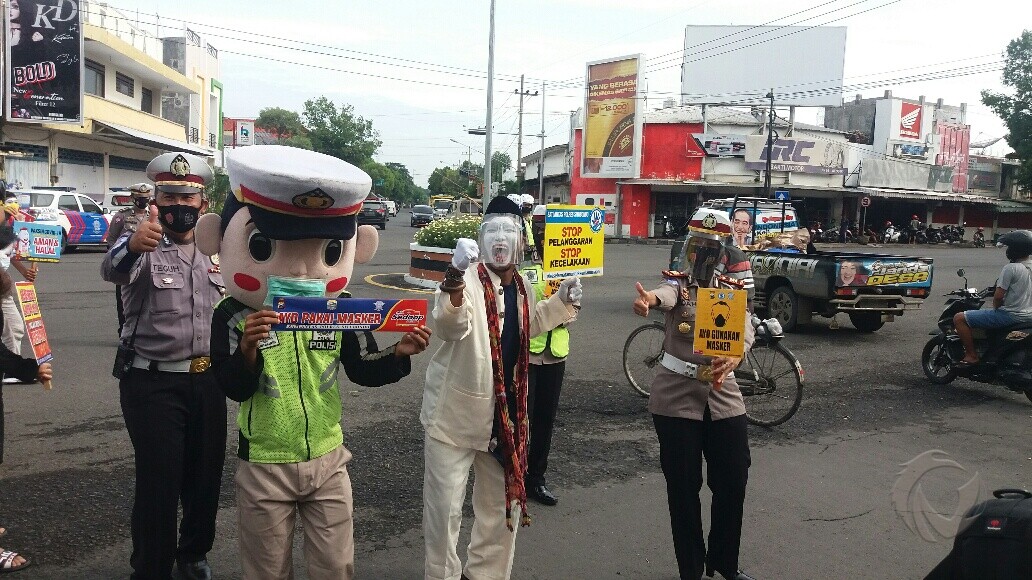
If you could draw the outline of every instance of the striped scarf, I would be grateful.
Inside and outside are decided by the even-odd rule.
[[[487,321],[489,330],[496,404],[495,408],[499,425],[499,440],[497,444],[501,446],[504,473],[506,525],[509,530],[513,529],[511,514],[513,501],[518,502],[522,515],[521,524],[528,527],[531,517],[527,511],[524,477],[527,467],[528,416],[527,411],[529,339],[529,310],[527,294],[522,278],[514,274],[522,316],[520,327],[520,347],[514,373],[513,394],[516,398],[516,420],[514,424],[510,417],[505,386],[501,340],[501,326],[493,283],[485,266],[482,262],[478,267],[479,278],[484,288],[484,298],[487,310]]]

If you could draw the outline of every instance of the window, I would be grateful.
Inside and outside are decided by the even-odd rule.
[[[58,202],[58,208],[62,210],[75,211],[79,212],[79,207],[77,203],[74,195],[60,195]]]
[[[151,90],[146,88],[141,88],[141,111],[148,113],[153,113],[153,94]]]
[[[100,207],[93,201],[89,199],[85,198],[79,198],[82,207],[82,211],[87,212],[99,213],[103,213]]]
[[[593,197],[587,197],[589,198],[585,198],[583,204],[586,205],[593,206],[595,205],[595,201]]]
[[[85,93],[92,94],[101,97],[105,96],[105,70],[103,65],[87,59],[84,66],[84,76],[83,83]]]
[[[133,97],[135,93],[135,82],[133,78],[118,72],[116,72],[116,86],[115,84],[116,91],[127,96]]]

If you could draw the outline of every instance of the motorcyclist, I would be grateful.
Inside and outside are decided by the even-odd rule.
[[[962,366],[970,366],[979,363],[979,354],[975,347],[971,328],[999,328],[1023,322],[1032,323],[1032,233],[1028,230],[1016,230],[1006,234],[999,239],[998,245],[1006,246],[1006,253],[1009,263],[1003,267],[993,297],[993,308],[967,311],[958,313],[954,316],[954,324],[965,350],[965,356],[958,364]]]
[[[922,223],[916,214],[912,216],[910,223],[910,244],[916,244],[917,231],[921,229]]]
[[[664,283],[649,292],[638,282],[633,311],[643,317],[654,307],[665,313],[664,357],[653,383],[649,404],[660,445],[660,460],[666,483],[672,534],[680,578],[700,578],[705,570],[719,572],[725,579],[752,580],[738,568],[745,495],[750,457],[744,401],[732,371],[739,361],[729,357],[707,357],[694,354],[693,339],[698,288],[711,288],[726,284],[747,289],[752,277],[742,251],[723,241],[732,234],[732,224],[727,212],[700,208],[691,218],[682,257],[683,272],[664,272]],[[702,458],[706,460],[707,485],[712,490],[711,527],[708,542],[704,539],[699,493],[703,478]],[[745,335],[746,350],[753,341],[753,330],[747,323]]]
[[[894,241],[892,238],[895,230],[891,221],[886,221],[885,226],[883,230],[883,242],[888,243]]]

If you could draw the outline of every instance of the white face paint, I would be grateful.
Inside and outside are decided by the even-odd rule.
[[[480,228],[480,238],[479,243],[482,261],[497,268],[505,268],[515,264],[519,261],[518,254],[521,229],[517,217],[506,214],[492,214],[486,216]]]

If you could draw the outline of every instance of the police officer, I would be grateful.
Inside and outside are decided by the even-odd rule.
[[[530,438],[525,486],[528,498],[547,506],[555,506],[559,499],[548,489],[545,478],[553,431],[565,370],[566,359],[569,353],[569,334],[568,325],[576,319],[576,313],[573,318],[551,330],[531,338],[529,342],[528,379],[528,413]],[[537,300],[541,301],[550,296],[549,283],[544,278],[542,267],[539,260],[521,270],[525,279],[532,284]],[[538,220],[533,223],[534,237],[537,247],[543,248],[544,220]],[[534,209],[535,219],[540,212],[543,216],[545,207],[541,205]],[[572,305],[577,312],[580,308],[580,303],[576,302]]]
[[[633,309],[636,314],[647,316],[650,309],[657,308],[665,313],[664,356],[653,383],[648,406],[659,439],[661,464],[667,485],[668,504],[675,552],[681,579],[699,580],[705,570],[710,577],[716,570],[727,580],[750,580],[749,576],[738,569],[738,562],[746,485],[750,460],[744,402],[732,371],[739,361],[732,358],[695,355],[693,345],[697,288],[721,286],[744,289],[751,274],[740,271],[734,276],[720,274],[721,264],[728,263],[724,241],[733,232],[727,212],[701,209],[692,216],[682,258],[683,272],[664,272],[664,284],[649,292],[638,283]],[[707,546],[703,536],[700,500],[703,456],[707,465],[707,484],[712,492],[711,525]],[[746,323],[745,335],[746,349],[752,344],[753,328]]]
[[[120,337],[136,351],[131,368],[119,381],[120,399],[125,423],[135,451],[136,481],[131,526],[133,549],[131,557],[132,579],[168,579],[175,561],[177,579],[212,578],[205,556],[212,547],[225,452],[227,417],[225,398],[208,369],[211,321],[214,304],[220,300],[224,284],[216,261],[196,250],[193,230],[200,213],[208,208],[203,189],[212,179],[212,171],[203,159],[184,153],[167,153],[152,160],[146,173],[156,186],[155,205],[149,208],[147,220],[138,223],[136,233],[125,232],[111,247],[102,264],[103,279],[123,286],[126,320]],[[183,518],[177,543],[177,508],[182,502]]]
[[[107,237],[109,250],[123,233],[127,232],[134,233],[139,223],[146,220],[148,216],[148,207],[152,198],[153,188],[150,184],[140,182],[129,187],[133,205],[120,210],[112,218]],[[124,323],[124,317],[123,304],[120,285],[116,285],[116,310],[118,318],[118,333],[120,337]]]

